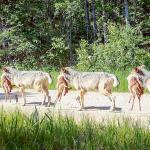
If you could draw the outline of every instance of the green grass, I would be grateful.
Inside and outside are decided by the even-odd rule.
[[[120,84],[116,89],[115,87],[114,91],[121,92],[128,92],[128,85],[127,78],[130,73],[130,71],[128,70],[124,71],[117,71],[114,73],[118,78],[120,82]]]
[[[87,119],[82,120],[79,124],[76,123],[73,118],[63,117],[60,115],[56,117],[52,114],[45,114],[45,117],[40,118],[37,111],[30,115],[31,116],[26,116],[20,112],[10,113],[11,114],[1,111],[0,116],[0,149],[3,150],[30,150],[28,149],[35,150],[150,150],[150,132],[147,128],[142,128],[138,123],[134,123],[130,120],[124,120],[121,124],[118,120],[118,123],[110,122],[106,124],[102,123],[95,123],[94,121]]]
[[[59,72],[57,71],[54,71],[50,72],[50,73],[52,77],[52,83],[53,84],[49,85],[49,89],[56,89],[57,78],[59,74]]]

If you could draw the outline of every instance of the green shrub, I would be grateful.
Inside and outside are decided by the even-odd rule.
[[[80,45],[80,49],[77,49],[78,58],[78,62],[77,66],[79,69],[86,70],[96,70],[94,71],[103,70],[111,71],[118,70],[124,70],[127,68],[131,68],[138,65],[145,64],[149,69],[150,65],[148,61],[149,59],[150,61],[150,53],[147,52],[142,49],[139,48],[138,45],[142,40],[143,39],[138,30],[135,29],[131,27],[124,27],[111,24],[110,26],[109,24],[109,32],[108,41],[109,42],[104,45],[96,43],[89,45],[85,40],[81,40]]]
[[[77,62],[78,60],[77,68],[81,69],[82,70],[86,69],[84,68],[89,69],[90,65],[89,52],[90,50],[88,42],[85,40],[81,40],[80,44],[80,48],[77,49],[78,58]]]

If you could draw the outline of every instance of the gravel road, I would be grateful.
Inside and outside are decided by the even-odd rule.
[[[55,98],[56,91],[54,90],[50,90],[49,92],[52,98],[52,103],[50,109],[49,107],[41,106],[41,103],[43,99],[43,95],[32,90],[27,90],[26,92],[27,98],[27,102],[26,106],[22,106],[23,102],[23,98],[19,97],[19,102],[16,104],[13,93],[11,96],[12,98],[12,102],[5,102],[4,97],[4,95],[2,89],[0,89],[0,107],[4,107],[4,110],[10,110],[7,112],[15,111],[13,110],[19,109],[24,112],[24,113],[29,114],[35,110],[35,105],[38,110],[40,114],[43,114],[50,111],[54,114],[58,114],[59,113],[63,115],[73,116],[78,122],[82,119],[80,118],[86,117],[91,118],[97,121],[111,121],[115,119],[116,120],[121,120],[125,118],[138,121],[144,125],[149,125],[150,123],[150,94],[144,94],[141,99],[141,103],[142,111],[138,111],[138,102],[136,99],[134,109],[133,111],[130,110],[131,106],[132,105],[128,103],[129,99],[129,93],[113,93],[116,97],[116,110],[113,112],[110,111],[110,108],[111,104],[108,98],[102,95],[101,95],[97,92],[88,92],[85,97],[85,109],[82,111],[78,111],[79,105],[79,104],[76,100],[77,95],[78,97],[78,92],[76,91],[71,91],[64,97],[62,99],[60,103],[57,103],[56,107],[54,107],[53,102]]]

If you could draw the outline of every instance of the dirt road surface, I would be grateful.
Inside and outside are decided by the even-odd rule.
[[[21,110],[22,112],[26,114],[31,114],[35,109],[35,105],[41,115],[50,111],[51,113],[56,114],[60,113],[60,114],[74,117],[76,121],[80,121],[81,119],[86,117],[94,119],[96,121],[101,121],[105,122],[115,120],[124,120],[122,119],[127,118],[130,120],[137,121],[146,126],[150,124],[150,94],[144,94],[141,99],[141,103],[142,111],[138,111],[138,100],[135,101],[135,105],[133,111],[130,110],[131,106],[131,102],[130,104],[128,103],[129,99],[129,93],[113,93],[116,97],[116,109],[114,112],[110,111],[111,104],[108,98],[102,95],[101,95],[97,92],[88,92],[85,97],[85,108],[82,112],[78,110],[80,105],[76,99],[78,95],[78,91],[70,91],[66,96],[62,98],[61,102],[59,103],[54,107],[53,103],[55,99],[56,91],[54,90],[50,90],[49,92],[52,98],[52,102],[51,107],[46,107],[41,105],[43,99],[43,95],[32,90],[27,90],[26,93],[27,98],[27,102],[26,106],[22,106],[23,102],[23,101],[22,97],[19,97],[19,102],[16,104],[13,92],[11,95],[12,99],[12,102],[5,102],[4,97],[4,95],[2,89],[0,89],[0,107],[3,107],[3,109],[9,112],[11,112],[17,109]]]

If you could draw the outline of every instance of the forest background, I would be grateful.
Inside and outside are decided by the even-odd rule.
[[[11,65],[19,69],[32,70],[44,70],[48,72],[57,72],[63,66],[75,66],[78,70],[85,71],[100,71],[117,72],[116,74],[121,78],[125,78],[132,67],[143,64],[145,64],[148,69],[150,69],[150,14],[149,10],[150,10],[149,0],[70,0],[1,0],[0,3],[0,66]]]

